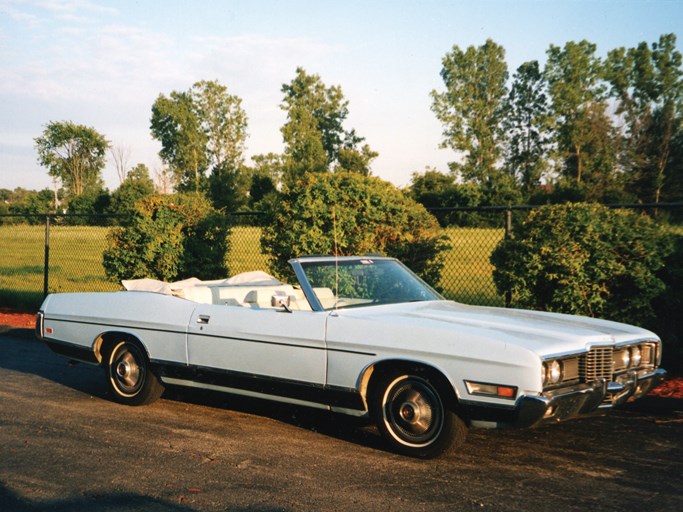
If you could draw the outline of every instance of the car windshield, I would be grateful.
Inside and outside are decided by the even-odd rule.
[[[395,260],[377,259],[367,258],[367,259],[311,261],[300,263],[312,289],[322,306],[326,310],[396,303],[436,300],[443,299],[435,291],[404,266]]]

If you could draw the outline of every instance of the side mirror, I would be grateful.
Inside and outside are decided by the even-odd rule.
[[[271,296],[271,307],[276,308],[282,308],[286,311],[291,313],[292,311],[290,308],[290,300],[291,300],[289,295],[283,295],[275,294]]]

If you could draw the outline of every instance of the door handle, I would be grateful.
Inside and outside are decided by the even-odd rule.
[[[210,319],[210,316],[208,315],[199,315],[196,322],[199,324],[208,324]]]

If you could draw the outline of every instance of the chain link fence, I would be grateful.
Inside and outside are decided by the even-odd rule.
[[[28,310],[36,310],[47,293],[61,292],[110,291],[122,289],[120,283],[108,280],[102,265],[102,253],[108,245],[107,234],[118,219],[113,216],[41,215],[0,215],[0,306]],[[492,277],[493,267],[490,262],[490,255],[503,238],[511,235],[515,224],[522,221],[532,207],[456,208],[441,208],[431,210],[443,226],[444,234],[450,239],[451,248],[445,255],[445,264],[440,281],[437,286],[446,298],[470,304],[502,306],[507,302],[496,291]],[[264,214],[260,212],[230,214],[231,226],[231,248],[227,259],[230,273],[235,274],[246,271],[268,269],[268,258],[260,249],[261,224]],[[668,205],[668,210],[680,215],[683,211],[683,204]],[[652,209],[652,205],[619,205],[624,208]]]

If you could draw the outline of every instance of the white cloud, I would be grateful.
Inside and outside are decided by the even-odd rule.
[[[114,8],[108,7],[86,0],[39,0],[35,1],[23,1],[17,2],[23,4],[33,4],[34,6],[59,16],[76,16],[77,13],[87,12],[97,14],[116,14],[118,11]]]

